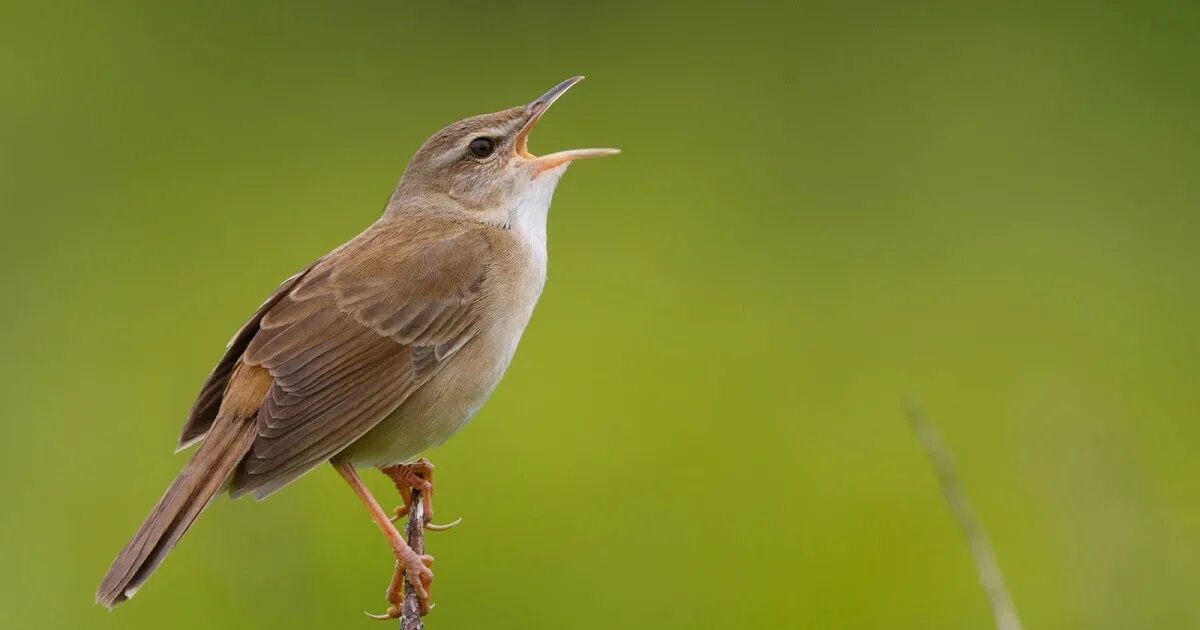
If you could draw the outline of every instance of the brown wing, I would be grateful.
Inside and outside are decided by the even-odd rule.
[[[477,229],[444,224],[433,230],[428,223],[411,219],[380,224],[320,262],[264,315],[242,358],[248,364],[266,367],[274,380],[257,417],[258,435],[234,477],[233,494],[252,492],[261,499],[350,445],[395,409],[473,336],[477,301],[489,268],[489,242]]]
[[[241,327],[230,341],[223,356],[207,378],[189,413],[181,431],[177,450],[184,449],[207,434],[217,414],[232,372],[241,356],[259,329],[260,322],[267,312],[283,298],[315,264],[284,281],[268,298],[245,324]]]

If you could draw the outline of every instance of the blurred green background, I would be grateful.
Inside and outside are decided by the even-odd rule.
[[[229,336],[277,283],[375,220],[410,154],[431,133],[454,119],[526,102],[568,75],[588,74],[534,133],[533,150],[618,145],[622,157],[576,165],[561,183],[551,217],[551,273],[546,292],[506,380],[469,428],[437,451],[440,518],[465,517],[459,530],[429,537],[438,575],[430,628],[988,628],[991,618],[972,564],[901,412],[905,395],[919,396],[954,451],[1028,628],[1200,628],[1200,122],[1200,9],[1196,3],[1004,3],[561,3],[539,7],[487,2],[142,2],[6,4],[0,17],[0,200],[2,231],[0,510],[0,607],[5,628],[377,628],[358,611],[383,609],[390,554],[358,503],[333,472],[321,469],[267,502],[218,500],[135,600],[110,614],[91,603],[100,574],[185,460],[171,451],[186,410]]]

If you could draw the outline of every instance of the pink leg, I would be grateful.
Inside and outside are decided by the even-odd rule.
[[[372,519],[390,542],[397,560],[395,572],[387,592],[387,600],[390,605],[386,614],[372,616],[381,619],[399,618],[403,602],[403,593],[406,580],[410,588],[416,589],[421,603],[422,616],[430,609],[429,596],[433,575],[430,567],[433,562],[433,556],[416,554],[410,547],[350,464],[336,463],[332,465],[351,487],[370,512]]]

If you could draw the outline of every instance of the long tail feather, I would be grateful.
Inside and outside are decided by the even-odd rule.
[[[257,410],[270,384],[270,379],[264,370],[241,364],[231,381],[213,427],[197,452],[170,486],[131,539],[117,556],[102,581],[96,593],[96,602],[110,608],[129,599],[159,565],[202,511],[224,486],[255,439]]]

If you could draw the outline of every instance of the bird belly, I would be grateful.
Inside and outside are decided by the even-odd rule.
[[[512,357],[497,351],[494,341],[477,337],[459,351],[454,358],[369,432],[346,449],[338,458],[362,467],[390,465],[409,461],[425,450],[439,445],[464,426],[483,404],[498,383]]]

